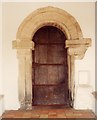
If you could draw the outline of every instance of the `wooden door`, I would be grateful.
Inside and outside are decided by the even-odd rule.
[[[62,31],[52,26],[45,26],[38,30],[34,36],[33,40],[35,43],[35,51],[33,51],[33,89],[33,105],[67,105],[69,104],[68,95],[68,74],[67,55],[67,50],[65,47],[65,42],[66,38]]]

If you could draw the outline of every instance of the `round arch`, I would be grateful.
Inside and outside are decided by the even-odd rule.
[[[70,95],[71,95],[71,105],[73,108],[74,98],[74,62],[76,58],[78,59],[82,59],[84,56],[85,52],[87,49],[91,44],[91,39],[89,38],[83,38],[83,35],[80,27],[78,23],[74,17],[65,11],[61,9],[54,7],[49,6],[47,7],[46,7],[38,9],[32,13],[27,17],[24,20],[20,25],[17,32],[16,39],[12,44],[13,44],[13,48],[17,49],[17,53],[19,61],[19,80],[18,78],[19,96],[20,108],[23,109],[31,109],[32,107],[32,78],[33,80],[32,71],[32,50],[34,50],[34,42],[31,40],[38,29],[44,26],[53,26],[58,28],[65,34],[67,39],[64,43],[66,48],[68,48],[68,71],[69,78],[68,79]]]
[[[82,32],[78,23],[73,16],[68,13],[67,12],[63,10],[58,8],[52,7],[48,6],[50,7],[46,7],[38,9],[32,13],[27,17],[24,20],[20,26],[17,32],[17,39],[24,39],[26,38],[32,40],[32,38],[36,31],[40,28],[46,25],[50,25],[58,27],[60,29],[66,34],[68,40],[69,39],[82,39],[83,37]]]

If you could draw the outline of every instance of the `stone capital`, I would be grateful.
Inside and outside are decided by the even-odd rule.
[[[89,38],[83,38],[85,39],[77,40],[66,40],[66,44],[65,42],[66,46],[64,47],[68,48],[68,55],[73,56],[77,59],[82,59],[84,57],[85,53],[89,46],[90,48],[91,44],[91,39]]]
[[[77,59],[83,59],[84,56],[87,49],[87,47],[79,47],[77,48],[68,48],[68,55],[73,56]]]
[[[34,42],[29,40],[23,39],[24,40],[17,39],[13,41],[12,44],[13,49],[30,49],[34,50]]]
[[[84,38],[80,40],[79,39],[77,40],[66,40],[65,44],[67,45],[64,47],[68,48],[72,48],[83,47],[90,47],[91,45],[91,38]]]

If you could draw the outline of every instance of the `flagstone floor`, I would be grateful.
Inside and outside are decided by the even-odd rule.
[[[94,113],[90,110],[75,110],[71,108],[50,108],[52,107],[48,108],[41,107],[37,108],[33,108],[32,110],[14,110],[6,111],[2,116],[2,118],[95,118],[95,117]]]

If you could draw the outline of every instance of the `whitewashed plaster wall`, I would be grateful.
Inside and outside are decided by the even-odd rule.
[[[3,86],[2,81],[3,83],[2,78],[2,4],[0,2],[0,117],[4,111],[4,103],[3,90]]]
[[[90,92],[95,90],[95,46],[95,3],[65,3],[67,2],[61,3],[45,3],[41,2],[43,3],[3,3],[3,86],[5,105],[5,109],[9,110],[10,109],[18,109],[19,105],[18,98],[18,63],[16,51],[12,49],[12,41],[16,38],[16,34],[19,26],[24,19],[26,17],[32,12],[38,8],[49,6],[52,6],[57,7],[63,9],[72,15],[78,22],[82,30],[84,38],[92,38],[92,47],[90,47],[87,51],[83,60],[76,60],[75,65],[75,82],[76,86],[80,86],[78,84],[79,79],[83,79],[85,78],[81,75],[82,77],[83,78],[79,78],[79,73],[81,73],[81,74],[86,71],[87,71],[86,77],[87,79],[87,74],[89,78],[88,81],[89,81],[88,86],[91,85],[89,92],[87,88],[86,89],[78,90],[81,92],[85,90],[85,91],[87,95],[87,92],[91,93]],[[78,106],[76,102],[80,100],[77,95],[75,103],[75,108],[80,109],[82,108],[87,109],[87,107],[88,105],[88,109],[94,109],[94,102],[92,96],[89,99],[91,99],[91,104],[89,101],[86,106],[81,103]],[[86,104],[87,100],[87,99],[83,98],[81,99],[86,101],[85,102]]]
[[[1,71],[2,73],[2,66],[1,68],[2,64],[1,61],[2,63],[2,53],[1,55],[2,51],[2,4],[0,2],[0,27],[1,25],[0,30],[0,94],[2,94],[2,76]]]

